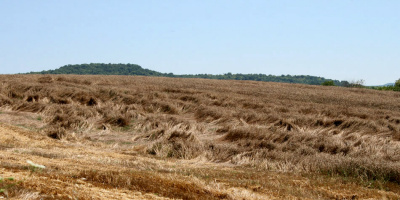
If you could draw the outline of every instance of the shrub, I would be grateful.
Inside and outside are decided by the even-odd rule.
[[[398,79],[395,83],[395,87],[396,87],[400,88],[400,79]]]
[[[362,88],[364,86],[364,82],[366,82],[362,79],[361,79],[359,80],[358,80],[350,82],[350,87]]]
[[[350,87],[350,83],[347,81],[341,81],[341,84],[339,84],[343,87]]]
[[[321,84],[324,86],[335,86],[334,81],[326,81]]]

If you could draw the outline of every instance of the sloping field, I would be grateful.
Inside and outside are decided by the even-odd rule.
[[[400,93],[396,92],[361,89],[244,81],[228,81],[127,76],[19,75],[1,75],[0,81],[0,176],[4,178],[0,183],[0,196],[17,199],[340,199],[400,199]],[[47,166],[42,170],[32,170],[26,160]]]

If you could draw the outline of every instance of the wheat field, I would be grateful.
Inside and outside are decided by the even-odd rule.
[[[400,199],[400,92],[380,91],[358,88],[331,87],[265,82],[167,78],[159,77],[124,76],[34,75],[0,75],[0,177],[12,177],[16,180],[0,181],[1,196],[13,199]],[[45,169],[34,173],[30,172],[26,160],[45,165]]]

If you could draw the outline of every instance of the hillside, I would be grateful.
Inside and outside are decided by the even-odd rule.
[[[135,76],[52,75],[1,75],[0,96],[0,176],[14,178],[0,180],[0,196],[18,199],[228,199],[400,199],[400,93],[391,91],[381,91],[358,88],[329,87],[267,82]],[[37,170],[31,173],[27,159],[47,167],[42,170]]]
[[[32,72],[29,74],[67,74],[90,75],[132,75],[153,76],[160,76],[164,74],[158,72],[147,69],[143,69],[141,66],[134,64],[115,64],[93,63],[89,63],[91,64],[69,65],[63,66],[59,68],[54,70],[50,70],[39,72]]]
[[[231,80],[250,80],[259,81],[274,82],[297,83],[315,85],[320,85],[326,81],[334,81],[335,85],[340,86],[348,84],[348,81],[342,81],[327,79],[320,77],[305,75],[283,75],[279,76],[260,74],[236,74],[228,73],[220,75],[205,74],[189,75],[176,75],[172,73],[162,73],[147,69],[143,69],[141,66],[133,64],[114,64],[94,63],[89,64],[71,65],[64,66],[54,70],[50,70],[39,72],[32,72],[29,74],[68,74],[91,75],[131,75],[154,76],[170,77],[185,78],[203,78],[208,79]]]
[[[382,85],[384,86],[394,86],[396,84],[394,83],[388,83],[386,84]]]

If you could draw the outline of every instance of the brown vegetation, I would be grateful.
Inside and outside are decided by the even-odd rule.
[[[267,176],[286,176],[302,179],[306,176],[315,181],[317,175],[325,177],[324,181],[330,183],[330,178],[343,178],[362,187],[370,187],[399,193],[400,179],[400,92],[379,91],[356,88],[345,88],[245,81],[228,81],[127,76],[19,75],[2,75],[0,79],[0,106],[4,113],[32,113],[40,117],[40,125],[29,127],[58,145],[59,140],[72,144],[83,144],[89,148],[100,148],[129,156],[137,155],[175,162],[189,162],[195,160],[222,167],[231,166],[238,170],[239,177],[220,169],[215,169],[206,176],[203,168],[177,168],[171,176],[161,171],[144,172],[140,170],[130,171],[133,166],[117,165],[117,171],[110,168],[111,163],[87,168],[82,166],[65,174],[59,169],[54,172],[45,172],[39,176],[65,180],[82,178],[99,188],[119,188],[153,194],[171,198],[194,199],[238,199],[237,193],[228,191],[230,187],[249,189],[256,193],[244,198],[263,199],[260,194],[268,194],[268,198],[284,198],[274,194],[264,177],[254,178],[254,173]],[[223,180],[229,186],[219,190],[212,187],[206,177],[210,177]],[[287,196],[305,198],[310,194],[304,191],[291,193],[285,190]],[[48,154],[33,155],[64,161],[65,157]],[[5,165],[0,167],[24,171],[16,164]],[[331,194],[317,193],[318,198],[338,198]],[[62,166],[43,159],[54,168]],[[21,188],[33,189],[28,184]],[[253,179],[258,183],[246,183]],[[159,188],[158,182],[167,189]],[[184,173],[189,173],[191,177],[186,177]],[[235,182],[242,179],[245,183]],[[292,174],[299,173],[302,177]]]

